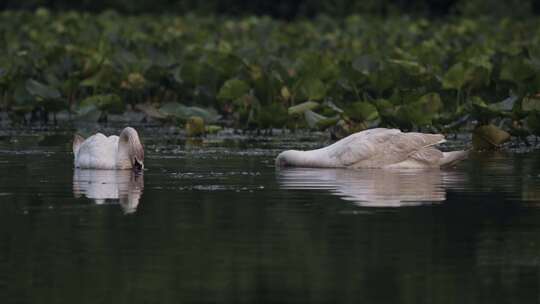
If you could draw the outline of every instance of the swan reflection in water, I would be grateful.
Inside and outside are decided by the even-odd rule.
[[[113,202],[119,202],[124,214],[134,213],[136,210],[143,192],[144,182],[142,173],[136,173],[130,170],[101,170],[75,169],[73,177],[73,192],[75,197],[85,196],[90,199],[94,200],[95,204],[101,204]]]
[[[364,169],[360,170],[342,169],[292,168],[281,168],[277,175],[281,189],[310,190],[327,190],[347,201],[351,201],[360,206],[375,207],[389,207],[410,206],[440,202],[446,200],[446,188],[463,182],[463,177],[456,171],[442,171],[438,169]]]

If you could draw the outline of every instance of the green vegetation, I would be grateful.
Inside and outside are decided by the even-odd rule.
[[[285,127],[322,129],[336,127],[346,133],[373,126],[388,126],[411,130],[428,126],[441,131],[454,131],[471,121],[483,126],[495,123],[511,134],[523,137],[531,133],[540,135],[540,73],[540,19],[459,18],[439,20],[402,17],[389,18],[352,16],[340,19],[324,17],[286,22],[263,17],[229,18],[223,17],[125,16],[109,11],[97,15],[73,12],[55,13],[40,9],[34,12],[5,11],[0,14],[0,107],[14,116],[35,111],[50,113],[69,110],[75,119],[97,112],[100,120],[105,121],[108,114],[137,109],[160,121],[184,121],[194,116],[203,117],[206,122],[245,128]]]

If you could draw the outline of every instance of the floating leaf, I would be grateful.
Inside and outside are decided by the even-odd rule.
[[[534,96],[529,96],[522,99],[522,107],[523,111],[540,111],[540,97]]]
[[[104,111],[109,113],[118,114],[122,113],[124,110],[124,104],[119,96],[115,94],[100,94],[96,95],[93,95],[86,98],[80,103],[80,108],[82,109],[92,105],[101,111]]]
[[[467,71],[462,63],[456,63],[447,71],[442,80],[443,88],[448,89],[458,89],[462,88],[465,84],[467,80]]]
[[[162,120],[166,120],[168,116],[160,111],[156,108],[150,104],[146,103],[144,104],[137,104],[135,108],[140,111],[142,112],[149,117],[153,119]]]
[[[418,62],[410,60],[404,60],[393,59],[388,61],[398,66],[402,69],[408,74],[413,75],[419,75],[427,73],[427,69]]]
[[[353,68],[357,71],[365,75],[368,75],[377,69],[379,65],[378,64],[370,55],[363,55],[353,60],[352,65]]]
[[[304,117],[308,126],[313,129],[325,129],[336,124],[340,119],[340,117],[339,116],[329,117],[319,114],[310,110],[306,110],[304,113]]]
[[[193,116],[197,116],[203,118],[207,122],[212,123],[217,121],[221,117],[214,109],[208,108],[204,108],[193,106],[186,106],[182,104],[175,102],[168,102],[158,109],[163,114],[174,117],[181,120],[186,120]]]
[[[540,112],[538,111],[533,111],[527,116],[526,120],[527,126],[530,131],[536,136],[540,136]]]
[[[352,103],[345,108],[345,112],[347,116],[357,121],[369,121],[377,119],[379,116],[377,109],[374,105],[368,102],[362,101]]]
[[[518,57],[510,59],[503,63],[500,73],[500,79],[505,80],[519,84],[525,80],[534,77],[536,73],[532,67],[523,59]]]
[[[313,110],[319,107],[319,103],[312,101],[306,101],[306,102],[290,107],[289,106],[288,113],[290,115],[301,114],[308,110]]]
[[[250,88],[247,83],[241,80],[237,79],[228,79],[223,85],[220,89],[217,98],[220,100],[228,100],[232,101],[237,100],[244,95],[248,93]]]
[[[186,135],[189,137],[201,136],[204,135],[205,131],[205,123],[203,118],[198,116],[192,116],[187,119],[185,126]]]
[[[296,86],[298,90],[306,99],[311,100],[320,100],[324,98],[326,94],[327,90],[323,82],[317,78],[309,77],[307,78],[303,78],[299,80]]]
[[[287,123],[288,117],[288,112],[286,108],[280,103],[274,103],[270,104],[261,106],[258,112],[257,119],[258,124],[260,128],[283,127]]]
[[[208,134],[216,134],[222,130],[224,128],[218,125],[209,125],[205,127],[205,132]]]
[[[423,105],[423,109],[426,113],[426,115],[432,115],[436,113],[442,109],[443,107],[443,103],[439,94],[437,93],[429,93],[420,97],[418,101],[417,102]]]
[[[478,126],[473,132],[472,141],[474,148],[478,150],[487,149],[491,149],[495,148],[499,146],[510,139],[510,134],[507,132],[491,124]]]
[[[39,97],[43,99],[56,99],[61,97],[60,92],[55,88],[41,83],[32,79],[28,79],[26,82],[26,88],[30,94]]]

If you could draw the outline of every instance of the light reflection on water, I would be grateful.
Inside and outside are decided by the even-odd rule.
[[[142,135],[147,151],[144,176],[133,176],[130,171],[73,171],[68,136],[39,146],[31,139],[18,138],[17,145],[0,142],[0,300],[6,303],[339,303],[537,303],[540,295],[540,153],[479,153],[453,170],[402,171],[317,169],[297,169],[275,170],[272,158],[283,148],[302,148],[304,144],[274,138],[264,142],[242,142],[226,147],[187,147],[170,138],[174,145],[165,144],[161,138]],[[309,147],[317,144],[310,138]]]
[[[283,168],[278,170],[277,176],[282,189],[301,190],[328,190],[333,194],[345,200],[353,202],[359,206],[370,207],[390,207],[411,206],[441,202],[446,199],[446,187],[458,185],[463,182],[463,178],[458,171],[443,171],[436,169],[415,170],[409,169],[395,169],[391,170],[379,169],[350,170],[346,169],[293,168]]]
[[[83,196],[93,200],[98,205],[113,201],[119,203],[125,214],[135,213],[144,188],[144,180],[143,173],[135,173],[131,170],[101,170],[75,169],[73,175],[73,193],[76,198]]]

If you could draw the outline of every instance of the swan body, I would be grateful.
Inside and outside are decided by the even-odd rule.
[[[468,153],[464,151],[442,152],[433,146],[445,142],[444,136],[440,134],[431,134],[408,132],[402,132],[397,129],[376,128],[359,132],[346,137],[327,147],[309,151],[288,150],[280,153],[276,159],[276,166],[316,167],[321,168],[392,168],[396,169],[407,168],[435,168],[452,166],[457,162],[466,158]]]
[[[144,150],[139,138],[137,131],[130,127],[123,129],[119,136],[114,135],[108,137],[100,133],[91,136],[85,139],[77,134],[73,142],[74,164],[75,168],[88,169],[101,169],[116,170],[133,169],[142,170],[144,167]]]

